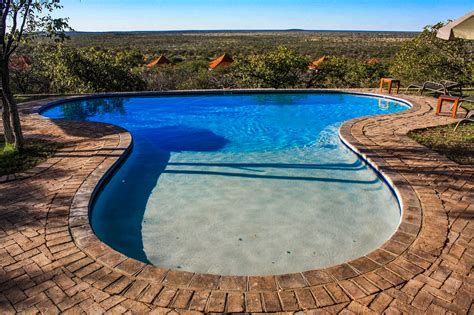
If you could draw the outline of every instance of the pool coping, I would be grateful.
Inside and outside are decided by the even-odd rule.
[[[90,223],[90,210],[95,198],[102,188],[103,184],[107,182],[117,168],[125,161],[133,146],[133,139],[131,136],[129,143],[124,143],[127,147],[126,151],[108,168],[103,168],[93,173],[78,191],[70,209],[70,221],[71,233],[78,246],[92,258],[105,263],[108,267],[117,269],[126,273],[128,271],[120,266],[125,265],[134,265],[134,269],[147,270],[146,277],[141,273],[136,274],[128,273],[128,275],[155,281],[167,284],[167,280],[160,277],[149,279],[147,269],[154,268],[153,273],[163,274],[164,278],[171,271],[178,277],[184,277],[193,274],[198,278],[223,277],[219,275],[190,272],[150,265],[126,256],[107,245],[106,253],[102,252],[99,256],[89,247],[94,247],[100,244],[104,244],[94,233]],[[48,103],[39,109],[38,114],[48,108],[72,101],[78,101],[101,98],[116,97],[146,96],[151,97],[155,96],[208,95],[248,94],[275,93],[287,94],[292,93],[327,93],[356,95],[387,99],[398,101],[408,105],[410,110],[415,106],[406,100],[385,95],[380,96],[372,93],[330,90],[237,90],[229,91],[213,90],[211,91],[184,91],[137,93],[109,93],[77,96]],[[388,184],[394,191],[401,207],[401,217],[399,225],[393,235],[379,247],[384,249],[393,241],[401,240],[397,234],[400,230],[400,226],[404,221],[404,213],[408,212],[408,208],[404,208],[405,204],[419,208],[420,204],[408,202],[414,195],[400,192],[394,182],[404,180],[393,173],[391,179],[365,154],[349,143],[341,127],[339,134],[342,141],[346,145],[372,167]],[[315,271],[331,274],[338,280],[343,280],[350,277],[341,276],[331,270],[345,270],[355,276],[360,271],[352,265],[357,263],[349,261],[348,262],[334,265],[327,268],[321,268],[288,274],[274,275],[275,279],[284,278],[299,278],[300,273],[305,278],[304,274]],[[413,243],[416,237],[410,237],[408,242],[403,242],[404,247],[396,250],[403,252]],[[373,258],[379,254],[379,248],[363,256],[378,262]],[[88,199],[87,206],[88,210],[87,221],[79,219],[84,217],[84,199]],[[111,263],[101,258],[110,255],[121,257]],[[269,275],[254,275],[252,276],[235,276],[243,279],[257,277],[262,279]],[[393,259],[378,260],[381,268]],[[306,278],[304,282],[309,286],[315,284]],[[181,287],[180,283],[172,283],[173,286]],[[122,260],[120,264],[116,264],[118,260]],[[354,260],[360,262],[360,257]],[[416,235],[421,227],[419,225]],[[78,225],[78,220],[83,223]],[[252,284],[248,283],[249,289]]]
[[[361,143],[359,138],[364,135],[363,129],[368,120],[374,120],[413,117],[431,110],[430,106],[416,99],[410,101],[383,95],[382,98],[388,98],[410,104],[412,108],[399,113],[356,118],[343,124],[339,132],[341,140],[379,172],[391,183],[398,193],[402,206],[402,219],[397,231],[381,247],[366,255],[350,261],[330,267],[289,274],[266,276],[223,276],[181,271],[156,267],[139,262],[116,251],[100,241],[93,232],[89,222],[89,205],[99,186],[124,159],[131,148],[133,141],[129,133],[119,128],[120,140],[118,147],[127,149],[120,151],[120,156],[108,158],[94,169],[76,192],[69,208],[68,219],[69,231],[76,246],[95,262],[104,266],[133,282],[144,281],[150,285],[161,286],[156,297],[174,293],[168,304],[159,306],[180,309],[192,309],[188,301],[185,306],[179,307],[175,293],[193,291],[192,296],[201,294],[209,299],[204,308],[194,310],[214,312],[212,299],[221,301],[224,293],[224,305],[229,305],[230,294],[243,294],[245,301],[242,311],[253,311],[247,298],[257,298],[261,300],[262,311],[292,311],[312,308],[304,306],[302,302],[308,293],[318,301],[318,308],[326,305],[320,301],[325,293],[334,302],[325,306],[341,304],[399,286],[428,269],[434,262],[439,249],[444,247],[447,230],[441,222],[448,221],[438,217],[436,221],[426,220],[426,215],[430,216],[431,210],[424,205],[408,180],[376,153],[372,151],[370,143]],[[58,99],[54,98],[31,102],[22,108],[23,112],[44,120],[51,120],[39,115],[46,105],[53,106],[66,101],[91,98],[96,95],[84,95]],[[280,90],[276,93],[308,93],[313,92],[336,93],[345,93],[379,97],[374,93],[333,90],[295,90]],[[223,92],[245,93],[274,93],[275,90],[239,90]],[[99,97],[144,95],[142,93],[107,93],[98,95]],[[178,95],[174,92],[168,93],[152,92],[145,95]],[[222,90],[201,92],[201,94],[223,93]],[[23,179],[38,173],[33,172],[16,178]],[[196,91],[184,91],[179,95],[196,94]],[[295,308],[293,303],[296,298],[299,307]],[[430,235],[423,233],[423,227]],[[453,121],[445,118],[446,122]],[[430,227],[434,223],[434,228]]]
[[[412,102],[390,95],[384,95],[373,93],[343,90],[297,89],[285,89],[281,90],[269,89],[262,89],[254,90],[240,89],[224,91],[222,90],[174,91],[154,92],[131,92],[109,93],[99,93],[87,95],[72,96],[68,98],[55,101],[46,104],[37,109],[37,113],[41,115],[46,110],[53,107],[70,102],[113,97],[144,97],[178,96],[213,95],[217,96],[222,95],[241,95],[264,94],[309,94],[313,93],[328,94],[343,94],[370,97],[378,99],[384,99],[398,102],[408,107],[407,111],[413,107]],[[402,221],[403,209],[403,200],[398,190],[389,177],[385,176],[382,170],[364,154],[362,153],[346,139],[339,128],[338,136],[343,145],[354,153],[367,165],[371,168],[382,181],[386,184],[393,194],[397,201],[400,211],[400,220],[393,234],[397,231]],[[131,143],[116,162],[104,173],[102,177],[97,183],[94,190],[91,195],[89,205],[89,211],[91,211],[98,195],[103,188],[129,156],[133,148],[133,137],[131,137]],[[379,114],[374,116],[387,115],[385,114]],[[364,116],[357,118],[364,118]]]

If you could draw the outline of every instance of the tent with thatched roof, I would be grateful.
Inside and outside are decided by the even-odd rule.
[[[148,68],[158,67],[168,65],[172,65],[172,62],[169,60],[163,55],[160,56],[160,57],[154,60],[147,65]]]
[[[328,56],[324,56],[320,58],[311,62],[308,66],[309,69],[312,70],[317,70],[321,65],[324,62],[329,58]]]
[[[209,68],[211,69],[215,69],[219,67],[224,67],[229,65],[233,63],[234,61],[232,57],[225,53],[223,55],[218,58],[214,60],[209,63]]]

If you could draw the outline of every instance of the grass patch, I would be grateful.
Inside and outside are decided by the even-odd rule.
[[[61,144],[55,142],[40,140],[26,140],[24,148],[21,152],[16,151],[13,147],[4,143],[2,134],[0,142],[0,176],[22,172],[27,170],[46,160],[48,158],[52,156],[61,146]]]
[[[462,107],[468,110],[474,110],[474,103],[472,102],[463,102],[462,105]]]
[[[423,145],[446,156],[448,158],[460,164],[470,165],[474,165],[474,124],[466,122],[460,125],[458,129],[454,133],[454,125],[439,126],[430,128],[414,130],[408,133],[408,136]]]
[[[17,103],[22,103],[37,100],[44,99],[50,97],[50,95],[16,95],[14,96]]]

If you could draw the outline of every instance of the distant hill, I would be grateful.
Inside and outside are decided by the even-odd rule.
[[[71,37],[79,36],[98,35],[150,35],[186,33],[233,33],[237,34],[242,33],[280,33],[291,32],[314,33],[398,33],[415,34],[419,32],[405,31],[388,31],[382,30],[378,31],[366,30],[317,30],[295,29],[287,29],[281,30],[275,29],[277,30],[174,30],[152,31],[99,31],[95,32],[91,31],[79,31],[67,32],[66,34]]]

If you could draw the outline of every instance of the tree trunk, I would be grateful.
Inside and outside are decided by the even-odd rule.
[[[4,134],[5,142],[7,144],[14,144],[15,138],[14,139],[13,129],[10,120],[10,112],[9,107],[3,96],[3,93],[1,93],[2,105],[2,118]]]
[[[23,147],[24,142],[20,119],[17,106],[10,88],[10,83],[8,61],[4,59],[0,63],[1,80],[2,88],[2,98],[4,109],[9,115],[9,119],[7,119],[8,127],[3,129],[5,129],[5,136],[7,143],[11,143],[11,139],[7,139],[7,134],[12,130],[14,138],[13,142],[15,148],[21,150]],[[4,128],[6,123],[4,119]]]

